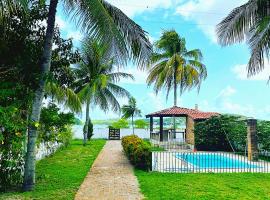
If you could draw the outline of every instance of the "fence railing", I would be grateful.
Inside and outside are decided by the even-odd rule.
[[[270,159],[269,152],[259,152],[259,157],[257,161],[249,161],[247,155],[241,152],[236,153],[228,152],[181,152],[177,151],[173,152],[152,152],[152,171],[164,172],[175,173],[236,173],[243,172],[270,173]]]

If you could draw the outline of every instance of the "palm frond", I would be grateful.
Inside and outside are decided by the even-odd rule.
[[[245,38],[248,33],[250,28],[254,26],[255,23],[256,25],[257,16],[256,12],[258,8],[258,0],[249,0],[247,3],[241,6],[236,8],[224,19],[218,24],[216,30],[218,38],[218,42],[222,45],[228,45],[239,42],[242,42]]]
[[[117,63],[118,61],[125,64],[127,60],[131,58],[133,60],[140,66],[142,67],[146,65],[152,51],[152,47],[146,35],[147,33],[138,25],[133,21],[126,16],[122,11],[114,6],[103,0],[65,0],[65,7],[67,12],[77,23],[81,28],[94,38],[103,44],[108,44],[111,50],[115,53]]]
[[[71,89],[70,88],[62,87],[56,83],[49,80],[48,80],[46,84],[45,89],[46,94],[56,99],[58,102],[63,104],[68,108],[73,111],[77,113],[81,112],[81,102],[78,95]]]

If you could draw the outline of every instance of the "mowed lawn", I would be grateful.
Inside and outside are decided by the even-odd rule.
[[[141,190],[145,197],[149,200],[224,200],[270,200],[270,174],[251,174],[246,173],[230,174],[176,174],[154,173],[156,172],[149,173],[138,170],[134,170],[139,181]]]
[[[87,147],[82,145],[82,140],[72,140],[71,145],[64,149],[57,152],[52,156],[42,160],[37,163],[36,180],[36,187],[34,191],[25,193],[12,193],[0,194],[0,199],[41,199],[68,200],[74,199],[76,192],[87,174],[95,159],[104,145],[106,141],[104,140],[93,140],[87,143]]]

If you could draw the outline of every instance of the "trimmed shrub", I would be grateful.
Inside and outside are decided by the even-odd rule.
[[[149,170],[151,166],[151,146],[146,142],[142,139],[135,135],[129,135],[131,136],[126,136],[122,138],[122,144],[124,151],[126,155],[130,161],[136,168],[144,170]]]

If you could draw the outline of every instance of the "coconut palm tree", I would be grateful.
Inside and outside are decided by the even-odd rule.
[[[94,40],[90,39],[86,39],[83,46],[82,51],[82,60],[78,67],[74,69],[75,73],[77,76],[77,80],[75,84],[75,90],[80,98],[86,105],[86,118],[83,132],[84,134],[84,145],[86,144],[88,132],[88,126],[90,118],[89,114],[90,108],[91,103],[100,107],[103,111],[107,111],[111,108],[115,112],[120,112],[120,105],[117,98],[122,97],[130,97],[130,93],[123,88],[116,84],[123,78],[129,78],[134,79],[132,75],[127,73],[116,71],[114,68],[114,55],[110,48],[106,45],[102,45],[98,42]]]
[[[75,20],[77,25],[86,33],[97,39],[100,42],[104,44],[108,44],[115,53],[116,61],[125,65],[128,59],[132,59],[139,66],[144,66],[151,53],[151,44],[146,36],[146,32],[137,24],[126,16],[122,11],[104,0],[49,0],[49,9],[47,21],[47,27],[45,36],[43,52],[40,59],[40,80],[34,96],[30,118],[28,137],[27,151],[25,163],[23,190],[26,191],[33,189],[35,181],[35,152],[37,136],[37,127],[35,126],[39,121],[46,82],[47,75],[50,70],[52,51],[53,35],[55,28],[55,20],[58,2],[63,3],[67,14],[70,18]],[[9,17],[2,17],[7,15],[17,9],[21,9],[26,7],[32,0],[1,0],[0,5],[0,23]],[[40,1],[40,3],[44,3],[48,1]]]
[[[167,99],[172,87],[174,94],[174,106],[177,106],[177,88],[179,87],[181,95],[185,90],[189,90],[195,87],[199,89],[202,82],[207,76],[207,71],[205,65],[201,62],[202,58],[202,54],[200,50],[196,49],[188,51],[185,44],[185,39],[181,38],[176,31],[172,30],[168,31],[165,31],[155,45],[156,49],[152,56],[151,61],[152,68],[150,69],[148,77],[147,82],[149,86],[154,84],[154,89],[157,94],[164,87],[167,91]]]
[[[248,2],[232,10],[229,15],[222,20],[217,26],[218,41],[221,45],[225,46],[246,41],[250,48],[251,52],[251,56],[248,63],[248,75],[254,75],[263,70],[265,58],[269,58],[270,36],[270,1],[266,0],[249,0]]]
[[[137,107],[136,100],[134,97],[131,97],[129,100],[128,105],[123,105],[121,109],[123,114],[122,118],[123,118],[127,119],[131,117],[132,121],[132,125],[133,133],[134,135],[134,117],[139,116],[141,116],[141,109],[140,111]]]

